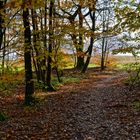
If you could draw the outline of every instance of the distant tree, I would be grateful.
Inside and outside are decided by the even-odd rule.
[[[102,33],[101,34],[101,39],[98,40],[101,42],[101,51],[100,49],[101,55],[101,70],[104,70],[106,66],[107,63],[105,62],[107,61],[109,52],[111,47],[110,46],[110,40],[113,41],[112,38],[113,35],[111,34],[109,30],[113,27],[115,21],[113,21],[112,18],[115,20],[115,15],[113,9],[112,2],[109,0],[101,0],[103,1],[98,1],[98,13],[99,15],[97,20],[101,21],[100,22],[99,26],[101,26],[101,29],[100,29]],[[99,45],[100,47],[100,42]]]
[[[92,26],[89,22],[90,17],[91,19],[90,12],[91,11],[95,11],[96,1],[97,0],[89,1],[83,0],[77,1],[78,0],[74,1],[67,1],[63,2],[62,6],[60,6],[60,11],[58,15],[66,19],[67,23],[68,24],[64,25],[66,30],[66,34],[71,37],[72,42],[75,49],[76,62],[75,67],[76,69],[81,70],[83,69],[84,63],[86,67],[87,64],[88,66],[88,60],[86,60],[86,56],[88,56],[89,56],[92,51],[91,46],[90,44],[88,48],[87,49],[86,47],[87,51],[84,51],[85,47],[85,42],[86,34],[93,35],[93,31],[91,26],[89,30],[88,28],[90,25]],[[86,16],[87,18],[89,20],[86,20]],[[92,18],[90,21],[92,22]],[[89,57],[87,57],[89,59],[90,61]],[[92,47],[93,49],[93,44]],[[86,62],[86,65],[85,63]]]
[[[98,1],[94,1],[89,7],[89,12],[91,21],[90,36],[90,43],[88,48],[86,52],[86,56],[87,56],[85,63],[81,72],[84,73],[85,73],[89,64],[91,57],[94,43],[95,37],[95,33],[96,27],[95,22],[96,24],[96,15],[95,17],[96,9],[96,2]]]
[[[79,70],[81,70],[84,64],[84,57],[83,53],[84,54],[83,50],[84,46],[83,37],[83,31],[82,33],[83,27],[84,15],[82,11],[84,5],[83,4],[81,1],[69,2],[65,1],[63,7],[62,9],[61,7],[61,9],[65,16],[63,17],[67,19],[70,24],[68,26],[66,34],[69,34],[71,38],[76,51],[76,63],[75,68]],[[67,8],[64,7],[65,4]],[[74,12],[71,11],[75,10],[74,11]]]

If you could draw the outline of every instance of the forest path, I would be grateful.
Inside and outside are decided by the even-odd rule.
[[[126,73],[122,72],[116,73],[112,73],[106,73],[102,75],[99,75],[99,80],[91,82],[94,78],[87,84],[87,88],[79,90],[75,89],[72,90],[71,94],[67,94],[59,97],[59,99],[55,100],[54,97],[48,100],[48,103],[50,107],[49,110],[51,110],[51,120],[50,118],[51,125],[49,125],[49,139],[65,140],[83,140],[87,139],[104,140],[140,140],[140,112],[131,107],[131,101],[127,101],[129,96],[132,96],[124,85],[123,87],[121,80],[126,77]]]
[[[104,72],[90,72],[90,78],[84,79],[79,83],[63,85],[60,90],[56,92],[52,93],[42,93],[42,97],[44,94],[45,96],[44,100],[38,105],[36,107],[26,108],[20,105],[18,99],[16,104],[13,99],[2,106],[4,108],[11,118],[7,121],[3,122],[0,122],[0,140],[52,140],[140,140],[140,106],[138,107],[140,100],[140,92],[136,90],[130,92],[127,88],[121,81],[126,77],[126,73],[122,72],[110,71]]]

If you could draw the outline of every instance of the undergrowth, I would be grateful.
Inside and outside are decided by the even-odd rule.
[[[136,86],[140,84],[140,64],[138,63],[130,63],[132,64],[128,64],[124,66],[125,69],[129,75],[128,78],[123,82],[127,85],[129,85],[131,91],[135,86]]]
[[[1,122],[7,120],[9,117],[4,113],[0,112],[0,120]]]

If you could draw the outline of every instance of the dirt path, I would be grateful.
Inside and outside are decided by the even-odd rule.
[[[2,140],[7,136],[4,135],[8,134],[11,136],[11,140],[20,140],[24,139],[35,140],[94,140],[140,140],[140,112],[139,108],[134,108],[132,105],[133,102],[139,99],[140,93],[128,92],[126,87],[121,84],[120,80],[125,77],[125,73],[116,73],[112,74],[102,74],[102,77],[95,81],[92,79],[89,81],[84,81],[88,86],[81,88],[80,84],[76,84],[75,86],[70,86],[70,91],[69,92],[64,88],[61,89],[60,94],[51,94],[46,98],[45,102],[38,107],[35,112],[34,116],[26,115],[21,116],[16,119],[10,120],[6,123],[1,124],[0,130],[5,132],[1,133]],[[9,130],[10,127],[13,128],[11,133]]]
[[[108,75],[96,82],[90,85],[88,91],[87,89],[80,92],[75,92],[70,95],[66,95],[60,99],[54,100],[49,99],[50,102],[48,102],[50,106],[51,113],[50,113],[53,117],[49,120],[52,124],[47,127],[49,127],[48,134],[49,134],[48,139],[67,140],[83,140],[89,137],[98,140],[140,140],[140,113],[137,109],[137,111],[130,107],[131,103],[126,101],[128,98],[128,93],[127,89],[120,84],[120,79],[125,77],[124,73],[118,73],[114,75]]]

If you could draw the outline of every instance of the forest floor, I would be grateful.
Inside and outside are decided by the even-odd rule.
[[[29,107],[23,106],[23,97],[24,93],[23,91],[24,87],[20,85],[9,94],[5,95],[5,94],[0,93],[0,111],[4,112],[8,117],[5,121],[0,122],[0,140],[140,140],[140,91],[137,87],[134,91],[129,91],[127,86],[124,85],[124,79],[126,79],[127,75],[125,72],[119,71],[107,71],[103,72],[97,71],[93,71],[91,68],[87,73],[85,77],[81,81],[61,86],[57,92],[43,93],[41,92],[36,95],[40,98],[40,102],[37,105]],[[69,71],[65,73],[74,76],[74,74]]]

